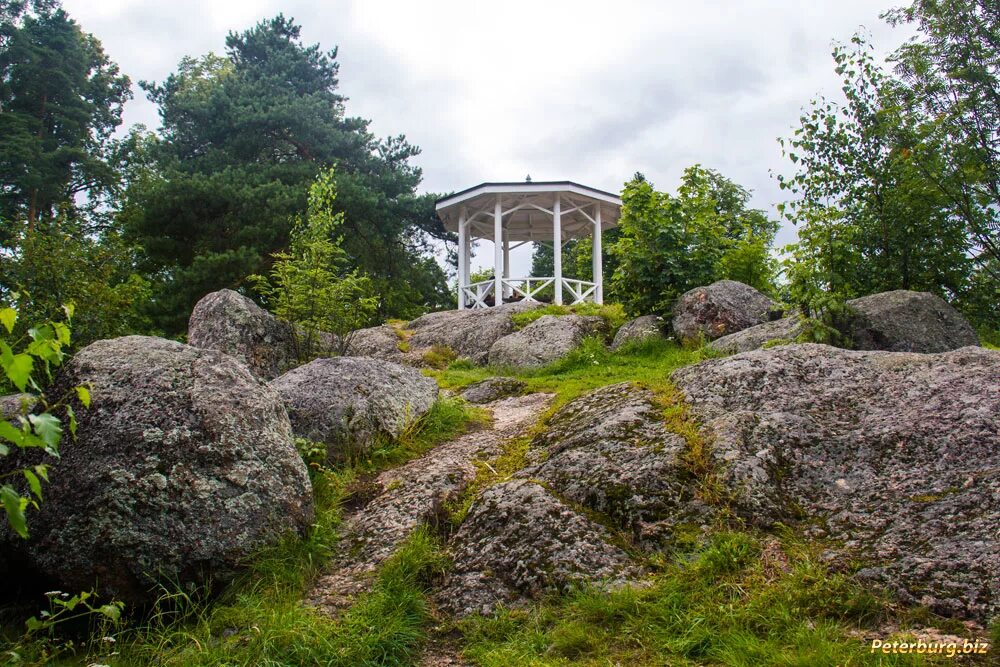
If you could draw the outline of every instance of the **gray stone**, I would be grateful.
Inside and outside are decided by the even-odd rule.
[[[576,348],[588,335],[606,335],[607,326],[605,320],[598,316],[562,315],[564,316],[544,315],[521,330],[503,337],[496,341],[489,351],[489,363],[494,366],[503,367],[522,368],[542,366],[557,360]]]
[[[478,364],[486,364],[492,345],[499,339],[514,332],[515,328],[512,315],[541,307],[541,303],[523,301],[484,309],[450,310],[426,314],[408,323],[405,328],[414,332],[410,340],[411,345],[415,348],[447,347]]]
[[[626,322],[617,331],[611,345],[611,350],[616,350],[625,344],[654,338],[663,338],[663,318],[655,315],[645,315]]]
[[[931,601],[937,613],[986,619],[1000,612],[1000,552],[997,548],[1000,519],[1000,353],[973,347],[937,354],[847,351],[817,344],[796,344],[745,353],[680,369],[672,377],[705,427],[722,480],[734,496],[736,510],[754,523],[793,522],[802,516],[825,523],[821,526],[840,552],[869,563],[865,577],[909,602]]]
[[[312,491],[306,468],[294,445],[289,420],[277,395],[232,356],[158,338],[132,336],[95,342],[76,353],[62,369],[50,394],[61,397],[77,385],[89,384],[92,400],[90,408],[75,407],[79,425],[77,439],[63,438],[60,459],[51,465],[42,503],[29,516],[30,539],[12,546],[23,551],[32,565],[67,591],[96,590],[134,606],[152,602],[162,592],[155,585],[200,585],[210,577],[218,584],[226,581],[253,554],[286,535],[304,531],[313,519]],[[0,459],[7,469],[36,461],[34,453]]]
[[[740,282],[729,280],[721,280],[706,286],[695,288],[682,295],[674,306],[672,322],[673,330],[678,339],[687,343],[697,343],[703,340],[713,340],[771,320],[777,312],[778,304],[754,288]]]
[[[527,386],[524,381],[509,377],[492,377],[488,379],[472,384],[459,394],[467,402],[479,404],[488,403],[498,399],[521,394]]]
[[[435,381],[414,369],[383,360],[359,357],[339,357],[318,359],[290,371],[271,382],[287,408],[295,435],[327,445],[328,459],[335,462],[366,453],[382,438],[393,439],[430,409],[438,396],[438,387]]]
[[[390,324],[352,331],[346,338],[345,355],[356,357],[367,357],[398,362],[402,360],[403,353],[400,349],[401,340],[396,330]]]
[[[601,388],[572,401],[553,415],[544,431],[531,443],[532,457],[542,461],[519,472],[516,476],[539,481],[562,497],[606,516],[638,546],[652,548],[668,545],[676,529],[683,524],[699,526],[711,515],[711,510],[697,499],[695,483],[683,460],[686,444],[682,437],[668,431],[663,421],[661,406],[657,406],[650,391],[625,383]]]
[[[943,352],[967,346],[979,346],[979,340],[975,331],[963,316],[939,297],[929,293],[904,290],[897,290],[868,296],[846,302],[855,316],[851,320],[849,334],[857,350],[885,350],[907,352]]]
[[[439,592],[440,609],[458,615],[489,614],[499,605],[514,605],[528,598],[536,599],[546,594],[564,592],[584,582],[600,585],[617,585],[636,572],[626,552],[612,544],[612,537],[607,530],[567,506],[538,484],[525,480],[511,480],[486,489],[474,502],[467,517],[453,537],[449,550],[453,561]]]
[[[800,320],[798,314],[750,327],[738,332],[721,337],[711,342],[708,347],[714,350],[727,353],[733,353],[744,352],[760,348],[770,341],[778,341],[793,342],[798,335],[799,324]]]
[[[29,412],[36,402],[34,395],[24,393],[15,394],[0,396],[0,419],[7,420],[12,419],[22,414],[22,406],[26,407]]]
[[[321,332],[311,350],[302,349],[306,344],[306,337],[301,333],[295,335],[292,326],[279,320],[251,300],[228,288],[206,295],[196,305],[189,319],[188,343],[196,347],[224,352],[242,361],[260,378],[268,380],[299,364],[300,359],[328,355],[336,352],[339,346],[337,338],[331,334]]]

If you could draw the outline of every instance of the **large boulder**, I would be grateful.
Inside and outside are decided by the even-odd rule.
[[[606,529],[570,508],[538,484],[525,480],[510,480],[489,488],[473,503],[466,518],[452,539],[449,549],[453,562],[439,592],[440,607],[447,612],[463,616],[476,613],[489,614],[499,605],[509,606],[548,594],[568,591],[571,587],[586,582],[608,585],[618,584],[637,571],[626,552],[613,544],[613,537]]]
[[[848,333],[856,349],[930,353],[947,351],[967,346],[979,346],[979,340],[975,331],[963,316],[939,297],[930,293],[905,290],[897,290],[872,295],[848,301],[852,314]]]
[[[396,329],[388,324],[352,331],[346,338],[345,355],[357,357],[368,357],[399,362],[402,358],[403,354],[400,348],[401,339]]]
[[[656,315],[645,315],[628,321],[619,328],[615,335],[610,350],[616,350],[628,343],[638,342],[650,339],[663,339],[663,318]]]
[[[155,601],[160,592],[156,585],[201,585],[209,577],[218,582],[227,580],[251,555],[289,533],[303,532],[313,519],[312,491],[306,468],[295,447],[288,418],[278,396],[232,356],[158,338],[131,336],[96,342],[79,351],[63,368],[50,395],[63,396],[76,385],[89,384],[92,402],[89,408],[76,405],[77,439],[63,438],[60,459],[51,467],[40,508],[29,513],[30,539],[3,546],[22,551],[33,567],[67,591],[96,589],[135,606]],[[35,462],[33,454],[0,459],[6,469]]]
[[[520,471],[516,476],[539,481],[560,497],[603,515],[638,546],[652,548],[669,544],[679,528],[687,531],[704,523],[713,511],[698,499],[692,474],[684,461],[687,444],[683,437],[669,431],[664,422],[662,412],[650,391],[625,383],[601,388],[572,401],[555,413],[548,422],[547,429],[532,441],[529,455],[539,462]]]
[[[418,349],[440,346],[447,347],[478,364],[486,364],[492,345],[499,339],[516,331],[512,315],[539,307],[543,304],[535,302],[522,301],[490,308],[442,311],[426,314],[406,324],[405,328],[413,332],[410,343],[413,348]]]
[[[672,327],[678,339],[687,343],[696,343],[702,340],[712,340],[771,320],[778,312],[778,304],[751,286],[733,280],[721,280],[709,285],[690,290],[679,298],[673,309]]]
[[[189,320],[188,343],[196,347],[224,352],[242,361],[260,378],[268,380],[297,365],[301,357],[331,354],[338,346],[336,337],[326,333],[319,334],[312,350],[300,350],[304,340],[304,335],[296,336],[291,325],[281,321],[246,297],[228,288],[206,295],[195,306]]]
[[[996,526],[1000,526],[1000,353],[973,347],[937,354],[849,351],[817,344],[794,344],[708,361],[673,372],[672,379],[685,394],[695,416],[705,425],[721,480],[733,495],[736,510],[755,523],[792,522],[804,518],[820,524],[808,533],[830,541],[832,553],[867,564],[857,575],[896,593],[903,601],[923,603],[936,612],[985,619],[1000,612],[1000,553]]]
[[[797,314],[750,327],[738,332],[721,337],[711,342],[708,347],[719,352],[730,353],[744,352],[762,348],[766,344],[773,341],[784,342],[793,342],[799,334],[800,318]]]
[[[488,403],[502,398],[520,395],[526,388],[525,382],[516,378],[499,376],[489,378],[473,384],[464,389],[459,396],[470,403],[479,404]]]
[[[287,408],[295,436],[326,444],[328,460],[336,462],[367,453],[382,438],[397,439],[405,428],[425,414],[436,400],[438,393],[437,383],[413,368],[382,360],[360,357],[338,357],[318,359],[290,371],[271,382]]]
[[[543,366],[564,356],[579,345],[587,336],[607,334],[607,325],[604,318],[597,316],[563,315],[544,315],[521,330],[503,337],[496,341],[489,350],[489,363],[494,366],[520,368]]]

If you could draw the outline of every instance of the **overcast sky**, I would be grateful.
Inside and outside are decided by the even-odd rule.
[[[424,174],[423,191],[447,193],[489,180],[572,180],[616,193],[633,173],[640,170],[660,189],[674,191],[683,168],[699,162],[754,190],[754,205],[769,210],[783,197],[769,173],[789,171],[775,137],[789,135],[803,106],[818,94],[839,95],[829,51],[834,40],[846,41],[861,27],[869,31],[880,53],[888,53],[907,36],[878,20],[880,12],[902,3],[889,0],[705,0],[626,2],[558,1],[455,2],[244,0],[62,0],[69,13],[103,42],[106,51],[133,80],[164,80],[183,56],[223,51],[225,34],[281,12],[302,24],[304,41],[339,50],[341,92],[348,96],[348,113],[371,119],[373,131],[381,135],[404,134],[424,151],[416,160]],[[135,99],[126,106],[125,122],[158,126],[156,109],[136,87]],[[530,264],[527,251],[514,251],[513,275],[525,274]],[[794,239],[794,230],[785,224],[778,239],[780,245]],[[492,256],[491,244],[483,244],[473,266]]]

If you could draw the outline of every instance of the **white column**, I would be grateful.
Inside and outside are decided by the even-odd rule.
[[[560,306],[563,302],[562,293],[562,268],[561,264],[562,254],[561,221],[561,204],[560,195],[556,193],[553,209],[553,237],[554,243],[553,248],[554,276],[554,303]]]
[[[495,281],[494,292],[494,305],[501,305],[503,302],[503,284],[502,280],[503,272],[502,210],[500,196],[498,195],[496,200],[494,212],[494,219],[495,267],[494,277]]]
[[[471,281],[471,265],[473,242],[473,228],[467,221],[466,226],[467,230],[466,235],[466,242],[465,263],[463,273],[464,279],[464,283],[468,285]]]
[[[594,299],[596,304],[603,304],[603,279],[602,256],[602,229],[601,206],[597,203],[596,210],[592,249],[592,268],[593,280],[595,284]]]
[[[509,231],[503,234],[503,276],[506,280],[510,278],[510,252]],[[503,293],[505,298],[511,296],[512,291],[509,285],[504,287]]]
[[[467,234],[465,218],[465,211],[463,210],[459,214],[458,235],[458,260],[456,276],[458,287],[458,301],[457,306],[459,310],[465,309],[465,294],[463,287],[467,280],[466,276],[467,250]]]

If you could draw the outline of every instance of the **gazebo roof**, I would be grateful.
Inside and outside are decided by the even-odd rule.
[[[620,214],[621,200],[617,195],[569,181],[527,182],[487,182],[439,199],[436,204],[436,210],[448,231],[457,232],[460,214],[464,210],[472,237],[484,236],[492,238],[494,230],[494,213],[498,195],[501,203],[503,226],[509,241],[553,241],[553,207],[555,194],[560,194],[562,240],[590,236],[593,231],[596,207],[600,207],[602,230],[616,227]]]

